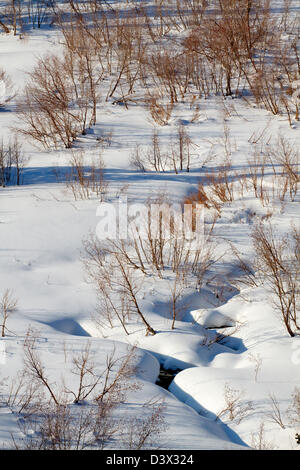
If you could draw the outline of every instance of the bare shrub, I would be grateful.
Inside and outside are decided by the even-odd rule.
[[[61,404],[57,405],[53,404],[43,405],[39,415],[25,419],[19,423],[20,430],[25,437],[17,439],[13,438],[15,448],[19,450],[79,450],[90,449],[101,450],[111,448],[115,446],[133,450],[157,447],[157,440],[166,427],[163,413],[165,408],[163,402],[142,404],[144,417],[138,418],[118,418],[112,413],[117,409],[106,403],[86,404],[80,407],[75,405]]]
[[[55,0],[29,0],[27,4],[27,8],[28,20],[32,25],[33,29],[41,27],[49,18],[49,14],[51,10],[55,7]]]
[[[73,356],[71,360],[72,367],[71,372],[73,377],[72,388],[63,380],[61,384],[52,383],[47,374],[46,369],[37,351],[38,337],[38,332],[29,328],[24,343],[24,362],[25,366],[24,373],[31,378],[32,383],[35,383],[37,389],[42,389],[47,392],[50,399],[57,405],[66,403],[70,403],[69,397],[72,397],[71,403],[83,403],[91,394],[93,400],[103,402],[109,397],[112,401],[123,399],[123,394],[128,390],[135,390],[136,384],[130,383],[129,378],[133,376],[134,370],[133,361],[135,349],[131,348],[125,356],[117,358],[114,349],[106,358],[106,368],[100,373],[96,373],[94,353],[93,355],[91,351],[91,344],[88,342],[86,346],[77,356]]]
[[[108,185],[104,175],[105,166],[101,152],[97,158],[94,158],[91,164],[87,165],[85,155],[83,152],[78,152],[72,151],[72,156],[70,161],[71,169],[65,178],[67,179],[66,183],[67,187],[71,189],[75,200],[82,199],[89,199],[93,196],[99,198],[100,202],[104,201]]]
[[[97,304],[92,318],[98,328],[99,326],[100,331],[108,325],[109,327],[113,328],[115,324],[114,320],[118,319],[127,336],[130,334],[126,326],[132,315],[132,309],[128,297],[121,292],[119,297],[116,300],[115,293],[110,290],[110,284],[107,284],[107,280],[105,277],[101,282],[99,278],[97,286]]]
[[[264,180],[266,165],[266,157],[263,153],[261,149],[259,149],[258,145],[254,145],[253,151],[250,158],[248,160],[248,170],[253,191],[256,198],[260,199],[263,205],[266,205],[265,196],[265,191]]]
[[[88,108],[91,108],[89,115],[89,125],[93,125],[96,124],[97,116],[97,105],[100,99],[99,86],[105,75],[105,71],[99,59],[99,53],[97,45],[91,35],[86,32],[83,20],[75,20],[73,13],[70,18],[70,23],[66,24],[63,16],[58,15],[58,22],[64,38],[65,46],[68,51],[69,62],[68,67],[70,74],[73,75],[72,67],[74,60],[80,72],[84,76],[88,86],[87,90],[88,100],[87,99]]]
[[[300,388],[296,387],[292,395],[292,402],[288,410],[288,415],[290,423],[291,425],[299,427],[300,425]]]
[[[25,87],[23,100],[19,104],[19,115],[26,127],[19,129],[19,132],[25,136],[30,138],[47,148],[54,144],[55,147],[62,143],[66,148],[70,148],[77,135],[80,131],[77,119],[77,115],[76,111],[72,109],[71,104],[75,98],[74,95],[70,95],[70,90],[68,86],[68,81],[64,69],[64,65],[58,57],[53,56],[45,59],[41,59],[35,69],[30,75],[30,81]]]
[[[131,156],[131,162],[135,167],[137,169],[144,172],[148,170],[159,172],[167,171],[170,159],[168,152],[162,148],[160,141],[160,136],[158,130],[154,127],[151,138],[151,144],[146,147],[141,148],[138,144]]]
[[[131,155],[130,161],[133,166],[138,170],[142,172],[146,172],[146,169],[145,164],[141,150],[139,145],[136,145],[134,150]]]
[[[21,432],[24,437],[16,439],[13,435],[14,446],[18,450],[65,450],[104,449],[124,424],[120,424],[117,419],[113,419],[113,405],[93,403],[80,406],[72,405],[64,403],[57,404],[51,403],[43,403],[40,412],[19,422],[19,427]]]
[[[84,401],[93,393],[93,399],[97,402],[105,403],[109,400],[112,403],[118,403],[124,400],[126,392],[138,388],[138,384],[132,383],[127,380],[134,375],[135,369],[133,365],[133,361],[135,349],[131,348],[125,356],[116,358],[116,351],[113,349],[106,359],[106,367],[103,373],[99,374],[95,373],[95,367],[90,349],[90,344],[88,343],[85,349],[76,357],[72,357],[73,368],[71,372],[78,377],[77,391],[69,389],[65,385],[63,393],[70,394],[74,399],[73,403],[79,403]]]
[[[226,168],[219,170],[219,172],[215,174],[211,173],[207,173],[206,176],[207,182],[208,180],[209,189],[213,196],[217,198],[221,203],[232,202],[234,197],[234,183],[233,179],[229,174],[229,168],[224,167]]]
[[[278,71],[271,68],[268,71],[265,66],[264,69],[256,74],[255,78],[251,84],[251,90],[258,104],[262,104],[266,109],[276,115],[280,113],[281,104],[280,93],[280,85],[278,79]]]
[[[128,450],[136,450],[156,448],[155,449],[161,448],[160,447],[158,440],[162,433],[167,429],[164,418],[164,413],[166,408],[164,402],[156,399],[153,399],[143,405],[143,417],[130,419],[128,428],[124,427],[121,433],[122,448],[123,447]]]
[[[162,146],[160,135],[157,129],[153,128],[150,145],[142,147],[137,144],[131,156],[131,162],[136,169],[144,172],[148,170],[159,172],[172,171],[173,169],[176,174],[180,171],[190,171],[192,151],[197,146],[192,140],[183,124],[179,123],[176,128],[176,133],[172,135],[167,146]],[[210,151],[208,157],[202,161],[202,166],[213,158]]]
[[[196,203],[201,204],[205,207],[207,208],[211,207],[209,199],[203,186],[201,183],[198,183],[197,190],[190,193],[184,200],[184,204],[191,204]]]
[[[286,189],[289,193],[291,201],[294,201],[297,195],[300,177],[299,176],[299,163],[300,159],[299,150],[293,142],[293,144],[287,139],[280,135],[275,145],[270,145],[266,150],[268,156],[272,165],[274,173],[279,177],[276,179],[282,178],[286,180]],[[280,199],[284,199],[285,193],[280,194]],[[280,170],[280,174],[278,171],[278,166]]]
[[[29,157],[23,152],[22,145],[18,139],[19,138],[15,135],[7,144],[2,140],[0,143],[0,185],[4,187],[8,184],[13,182],[18,185],[22,184],[22,177],[24,168],[29,161]]]
[[[0,143],[0,184],[3,188],[4,187],[8,184],[11,179],[11,175],[12,167],[13,163],[11,154],[5,146],[3,140]]]
[[[207,8],[207,3],[200,0],[184,0],[182,1],[176,1],[176,10],[175,8],[176,16],[176,20],[180,22],[180,26],[186,29],[200,25]]]
[[[172,329],[179,312],[183,309],[180,300],[183,291],[193,282],[194,289],[199,289],[210,266],[215,262],[214,253],[214,245],[211,239],[211,232],[202,234],[198,232],[204,228],[199,225],[199,209],[196,208],[195,220],[190,210],[190,224],[185,223],[181,207],[168,205],[164,196],[160,196],[147,201],[147,205],[143,206],[144,213],[143,222],[132,215],[128,220],[128,236],[126,240],[118,239],[97,240],[94,236],[90,236],[84,243],[85,248],[83,261],[90,279],[95,284],[98,296],[98,303],[97,312],[93,316],[99,326],[106,324],[112,328],[115,324],[114,319],[121,324],[125,332],[129,334],[127,326],[133,315],[141,320],[146,327],[146,334],[155,332],[149,324],[142,311],[140,304],[144,283],[148,277],[158,277],[158,279],[166,279],[170,286],[172,319]]]
[[[242,420],[246,418],[253,409],[253,405],[251,401],[244,402],[243,398],[245,394],[245,391],[234,389],[229,386],[229,384],[225,384],[224,393],[224,397],[225,405],[223,409],[217,414],[217,418],[228,419],[229,421],[233,421],[237,424],[240,424]]]
[[[170,293],[170,311],[172,320],[171,329],[175,329],[175,321],[179,318],[180,314],[186,310],[187,306],[183,304],[181,298],[183,293],[187,288],[187,278],[186,280],[187,274],[183,266],[179,266],[176,271],[174,278],[169,283],[171,295]]]
[[[188,173],[190,169],[190,164],[191,150],[194,145],[191,138],[188,133],[185,127],[181,122],[177,127],[176,138],[176,158],[172,160],[176,161],[174,165],[176,172],[177,170],[177,161],[181,172],[185,167]]]
[[[255,381],[256,383],[258,380],[258,375],[262,365],[263,361],[262,357],[258,354],[249,354],[249,357],[250,361],[254,363],[254,367]]]
[[[72,51],[66,49],[63,58],[53,55],[40,58],[36,67],[29,75],[30,79],[27,83],[24,90],[24,97],[19,103],[19,116],[25,126],[18,129],[20,133],[32,139],[47,148],[53,145],[57,148],[62,143],[67,149],[71,147],[78,134],[85,134],[87,128],[95,122],[95,113],[90,82],[85,78],[85,71],[80,61]]]
[[[12,411],[22,415],[25,419],[30,416],[40,411],[40,404],[45,401],[45,395],[43,391],[32,381],[25,370],[21,370],[15,377],[11,378],[10,383],[7,382],[7,396],[4,402]]]
[[[86,172],[84,158],[84,154],[81,152],[72,152],[72,155],[70,163],[71,165],[71,170],[67,177],[67,181],[66,183],[67,187],[71,188],[73,195],[75,200],[80,199],[88,199],[90,195],[90,180],[86,176]]]
[[[88,407],[74,408],[65,404],[51,404],[44,404],[39,415],[33,419],[27,418],[19,424],[20,430],[24,437],[20,439],[13,438],[15,448],[19,450],[23,449],[28,450],[82,450],[87,448],[91,448],[97,444],[101,447],[98,442],[101,431],[101,420],[98,421],[97,411],[92,411]]]
[[[271,450],[275,449],[275,445],[271,442],[266,440],[265,423],[261,421],[259,428],[258,433],[251,433],[252,438],[251,439],[251,447],[257,450]]]
[[[107,193],[108,187],[108,183],[105,177],[105,164],[101,152],[99,156],[93,161],[91,169],[92,190],[96,195],[99,198],[100,202],[103,202]]]
[[[81,353],[71,357],[72,368],[67,367],[61,384],[51,380],[46,367],[42,361],[38,347],[38,332],[29,329],[24,343],[25,367],[16,380],[8,388],[7,405],[20,416],[19,425],[23,437],[12,437],[15,448],[22,449],[61,450],[74,449],[103,449],[114,442],[125,442],[132,448],[141,448],[152,444],[164,428],[164,403],[158,399],[141,405],[144,409],[144,417],[139,419],[124,415],[120,418],[119,413],[128,393],[138,390],[142,386],[132,378],[135,370],[134,359],[135,349],[131,348],[124,356],[117,357],[114,349],[107,356],[105,365],[100,372],[93,361],[95,357],[91,350],[89,341]],[[68,354],[65,349],[66,360],[69,364]],[[67,384],[70,380],[71,387]]]
[[[21,0],[10,0],[2,3],[0,7],[0,25],[6,34],[12,30],[15,37],[19,32],[20,38],[24,30],[24,24],[31,25],[33,29],[41,27],[43,23],[50,19],[50,12],[52,12],[55,6],[55,0],[29,0],[25,2]]]
[[[21,142],[19,140],[17,135],[14,136],[8,145],[7,151],[9,155],[9,159],[12,163],[15,169],[16,176],[15,177],[15,181],[17,185],[22,184],[23,180],[23,172],[25,167],[28,163],[30,158],[23,150]]]
[[[171,138],[169,147],[171,150],[162,147],[159,132],[154,127],[151,140],[151,145],[143,148],[137,145],[131,156],[131,163],[140,171],[153,170],[157,172],[162,172],[173,169],[177,173],[185,169],[188,173],[190,169],[191,151],[194,145],[183,124],[178,124],[176,134],[172,139]]]
[[[7,103],[8,103],[16,96],[16,92],[14,90],[13,83],[9,75],[1,68],[0,69],[0,110],[5,107]]]
[[[175,105],[191,94],[206,98],[212,94],[227,96],[239,96],[248,87],[256,102],[274,113],[286,113],[290,122],[293,116],[299,118],[299,98],[294,85],[299,78],[299,60],[297,22],[293,20],[291,7],[286,0],[282,15],[273,15],[269,0],[244,0],[216,1],[209,7],[207,2],[187,0],[170,2],[166,5],[160,1],[154,2],[154,17],[145,3],[131,0],[124,7],[121,14],[119,8],[106,2],[79,2],[68,1],[66,7],[70,12],[68,24],[63,19],[64,8],[56,7],[57,21],[62,31],[67,47],[82,58],[87,75],[89,66],[93,64],[95,82],[105,78],[109,84],[106,100],[118,94],[114,101],[128,106],[135,91],[135,86],[138,82],[147,92],[146,101],[153,119],[157,125],[167,125]],[[200,110],[196,108],[193,120],[197,119]],[[181,39],[179,33],[185,31]],[[271,34],[276,29],[277,35]]]
[[[149,111],[154,122],[160,126],[163,126],[167,125],[171,117],[174,105],[175,104],[166,102],[163,96],[156,93],[151,94],[149,90],[147,99],[148,107]]]
[[[240,273],[235,282],[239,283],[244,284],[251,287],[259,287],[259,281],[256,277],[254,267],[251,262],[242,257],[241,253],[237,249],[231,242],[230,246],[235,259],[235,265]]]
[[[151,146],[149,146],[145,153],[145,159],[150,167],[152,169],[158,172],[165,171],[168,160],[168,156],[161,147],[160,141],[160,137],[157,129],[153,128],[153,131],[151,141]]]
[[[298,90],[299,70],[299,60],[297,48],[298,36],[298,26],[290,24],[289,39],[286,38],[285,26],[269,14],[269,27],[273,22],[273,27],[277,27],[278,35],[272,35],[268,34],[266,38],[264,51],[260,54],[254,74],[248,81],[251,90],[258,104],[263,106],[274,114],[286,114],[290,124],[292,127],[293,116],[297,120],[299,116],[299,94]],[[285,17],[289,16],[289,6],[287,6]],[[271,51],[271,54],[266,54],[267,50]]]
[[[138,294],[141,288],[143,279],[136,271],[131,263],[128,263],[128,259],[121,248],[121,251],[116,243],[107,242],[106,247],[102,242],[101,247],[98,240],[91,236],[90,238],[84,241],[84,249],[85,256],[84,263],[90,279],[95,283],[99,295],[104,296],[104,303],[108,305],[113,305],[113,311],[118,311],[118,302],[126,302],[126,308],[130,307],[130,311],[138,316],[146,328],[146,334],[155,334],[155,331],[148,322],[141,309]],[[124,328],[124,316],[117,315],[117,316]]]
[[[261,2],[255,1],[250,3],[246,1],[221,1],[217,2],[216,8],[212,11],[206,21],[201,24],[192,30],[188,39],[193,51],[201,57],[206,59],[209,67],[214,75],[215,84],[219,82],[218,91],[225,95],[231,95],[238,92],[239,85],[243,85],[241,79],[248,81],[251,76],[251,72],[257,68],[257,60],[255,54],[259,50],[262,56],[272,23],[269,16],[269,7],[268,2]],[[217,67],[219,70],[219,78],[215,75]]]

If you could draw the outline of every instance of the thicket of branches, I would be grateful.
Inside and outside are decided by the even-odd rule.
[[[29,28],[40,28],[43,24],[52,22],[55,9],[56,0],[7,0],[1,2],[0,9],[0,28],[7,34],[12,31],[14,35],[20,34],[21,35]]]
[[[18,129],[20,133],[33,139],[46,147],[53,145],[57,147],[63,143],[66,148],[70,148],[78,133],[85,134],[86,128],[93,123],[95,118],[91,102],[91,83],[86,80],[85,73],[80,62],[69,50],[65,50],[63,57],[49,56],[40,59],[35,69],[30,74],[30,80],[24,90],[24,95],[19,104],[19,115],[25,124],[25,128]]]
[[[94,353],[89,342],[81,351],[75,353],[65,348],[65,369],[62,381],[53,380],[48,366],[42,361],[39,347],[39,336],[37,331],[29,329],[24,342],[24,367],[17,376],[2,383],[0,398],[2,405],[8,406],[19,418],[20,436],[11,435],[16,449],[67,450],[118,448],[123,447],[134,449],[149,448],[157,445],[157,439],[165,428],[164,412],[165,408],[163,401],[154,398],[148,402],[142,404],[143,416],[137,417],[121,412],[122,406],[126,401],[129,392],[133,392],[141,388],[141,384],[135,379],[135,351],[133,347],[122,356],[117,357],[114,349],[107,355],[103,367],[96,366]]]
[[[25,167],[29,160],[28,155],[23,151],[22,146],[16,135],[12,140],[7,143],[3,142],[3,138],[0,142],[0,186],[4,187],[10,183],[14,183],[18,185],[22,184],[23,180],[23,171]]]
[[[68,0],[62,8],[55,6],[55,20],[63,35],[64,51],[63,58],[55,56],[40,60],[25,89],[25,101],[20,103],[22,119],[26,122],[26,133],[45,146],[63,144],[69,148],[77,135],[96,122],[100,98],[129,106],[131,101],[139,101],[146,105],[155,123],[162,126],[168,123],[175,105],[180,101],[187,101],[194,111],[193,119],[197,119],[200,100],[214,94],[225,96],[244,96],[275,114],[286,113],[290,122],[299,118],[299,86],[300,82],[299,35],[299,25],[291,12],[289,1],[284,1],[284,15],[275,15],[271,8],[269,0],[217,0],[210,2],[184,0],[167,2],[154,1],[154,9],[150,9],[147,1],[127,1],[121,12],[111,4],[91,0],[84,2]]]
[[[145,282],[154,279],[158,288],[160,281],[165,281],[169,284],[170,294],[169,305],[171,324],[171,328],[175,328],[175,322],[185,310],[182,300],[184,294],[189,289],[199,290],[210,267],[216,260],[214,253],[214,244],[211,238],[212,227],[208,233],[197,236],[197,230],[204,228],[193,224],[191,215],[191,227],[186,231],[180,206],[169,212],[169,217],[164,217],[164,210],[168,211],[169,207],[162,197],[148,201],[148,205],[138,208],[143,211],[143,223],[137,214],[129,214],[128,238],[124,239],[99,239],[95,236],[91,235],[84,243],[83,261],[90,280],[94,283],[98,296],[98,307],[94,319],[100,327],[107,326],[112,327],[116,325],[116,321],[122,326],[126,334],[130,334],[129,324],[136,324],[137,320],[143,324],[146,329],[146,334],[156,334],[155,328],[150,324],[141,303]],[[156,209],[151,210],[154,204]]]

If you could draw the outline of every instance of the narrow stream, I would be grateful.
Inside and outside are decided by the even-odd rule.
[[[166,369],[160,364],[160,372],[156,384],[157,385],[167,390],[176,398],[179,399],[172,393],[168,389],[171,383],[178,373],[182,371],[182,369],[176,369],[174,370],[170,369]],[[224,432],[227,436],[230,442],[240,445],[245,448],[249,448],[248,444],[242,440],[238,434],[226,424],[216,417],[216,421],[221,425]],[[299,445],[300,443],[300,434],[299,436]],[[187,403],[186,406],[191,407]],[[200,416],[202,415],[198,412]]]
[[[170,385],[174,378],[181,370],[182,369],[177,369],[173,370],[169,369],[165,369],[161,364],[160,367],[160,371],[156,384],[165,389],[168,390],[169,385]]]
[[[159,375],[155,384],[169,391],[169,386],[176,376],[183,369],[167,369],[160,363],[160,370]],[[219,341],[227,346],[230,351],[230,348],[234,354],[238,351],[242,353],[243,349],[240,339],[230,336],[223,335],[222,333],[218,333],[220,337]],[[245,447],[249,446],[240,438],[240,436],[227,425],[216,417],[216,419],[222,427],[225,433],[231,442]],[[218,330],[223,330],[223,328],[227,328],[227,326],[222,327],[208,327],[207,330],[214,330],[218,332]],[[177,398],[171,391],[170,393]],[[226,344],[227,340],[229,344]]]

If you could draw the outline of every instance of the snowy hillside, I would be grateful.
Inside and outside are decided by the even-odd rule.
[[[10,31],[0,26],[0,333],[0,448],[76,448],[72,439],[53,442],[49,429],[57,423],[72,436],[82,427],[85,433],[77,448],[134,449],[145,448],[180,449],[300,449],[295,436],[300,431],[299,164],[300,150],[299,93],[299,2],[271,1],[270,17],[254,9],[250,16],[254,29],[270,27],[268,38],[254,40],[252,63],[244,51],[238,58],[221,50],[212,57],[212,37],[207,34],[205,46],[197,43],[209,15],[228,26],[228,16],[216,6],[203,8],[204,2],[181,2],[187,6],[172,13],[158,1],[99,2],[98,8],[90,2],[55,2],[46,8],[40,27],[28,19],[25,1],[14,31],[11,13],[7,13],[10,2],[0,2],[0,19]],[[169,235],[152,237],[145,214],[151,204],[189,206],[195,236],[195,206],[204,208],[200,241],[177,237],[180,223],[172,220]],[[114,238],[113,215],[127,201],[129,231],[144,230],[146,238]],[[260,65],[267,58],[277,64],[282,77],[268,96],[274,75],[262,78]],[[280,62],[277,43],[270,42],[275,25],[282,45]],[[111,222],[108,240],[99,239],[99,232]]]

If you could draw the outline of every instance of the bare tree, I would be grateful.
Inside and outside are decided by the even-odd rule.
[[[55,1],[56,0],[28,0],[27,4],[28,18],[29,22],[31,22],[33,29],[35,29],[36,25],[39,29],[45,21],[49,12],[50,12],[50,9],[54,7]]]
[[[29,156],[23,151],[21,142],[18,139],[18,137],[19,136],[15,135],[9,143],[8,148],[7,150],[11,160],[15,168],[16,176],[15,180],[17,185],[23,184],[22,183],[22,181],[23,171],[29,160]]]
[[[22,9],[23,5],[21,0],[9,0],[3,3],[0,7],[0,25],[3,29],[5,33],[9,33],[11,27],[15,36],[17,35],[18,27],[21,32],[23,26],[22,13]]]
[[[87,271],[91,279],[99,288],[99,292],[105,295],[105,292],[102,286],[102,282],[104,278],[117,301],[124,296],[131,306],[131,311],[135,313],[146,327],[146,334],[150,334],[154,335],[155,331],[148,322],[140,307],[140,303],[138,299],[138,293],[140,290],[143,279],[137,274],[132,265],[129,265],[123,252],[119,250],[117,245],[108,243],[108,248],[99,245],[99,241],[92,237],[84,242],[85,254],[86,257],[84,261]],[[113,302],[113,298],[111,296],[108,301]]]
[[[187,172],[191,171],[190,170],[190,166],[191,150],[194,145],[185,127],[181,122],[177,127],[176,138],[176,153],[177,159],[176,159],[179,163],[179,168],[182,172],[185,166]],[[177,170],[177,166],[175,161],[174,165],[175,173]]]
[[[22,182],[22,175],[24,168],[29,161],[29,157],[23,152],[21,143],[19,141],[16,135],[15,135],[12,140],[5,144],[2,138],[0,145],[0,185],[4,187],[13,181],[13,170],[15,170],[15,183],[19,186]]]
[[[271,411],[268,415],[269,419],[279,425],[282,429],[283,429],[287,428],[283,421],[282,413],[280,407],[280,405],[274,393],[269,395],[271,402]]]
[[[14,296],[14,292],[10,289],[6,289],[2,296],[1,300],[0,301],[0,310],[1,320],[2,324],[0,325],[1,327],[1,336],[5,338],[5,331],[7,330],[7,326],[6,326],[9,316],[17,309],[18,301]]]
[[[274,296],[273,304],[280,314],[287,331],[291,337],[299,334],[299,287],[300,265],[300,241],[299,230],[294,228],[287,234],[283,238],[276,233],[274,227],[270,224],[266,225],[262,224],[257,225],[252,233],[253,243],[257,258],[256,269]]]
[[[36,349],[36,346],[38,337],[38,333],[32,329],[28,329],[24,343],[24,361],[26,373],[32,380],[36,385],[39,389],[42,386],[48,393],[50,397],[57,406],[59,405],[59,398],[58,394],[54,388],[54,385],[52,384],[47,376],[46,370]]]
[[[11,156],[7,149],[4,145],[3,138],[0,144],[0,186],[5,187],[10,180],[11,176],[12,161]]]

